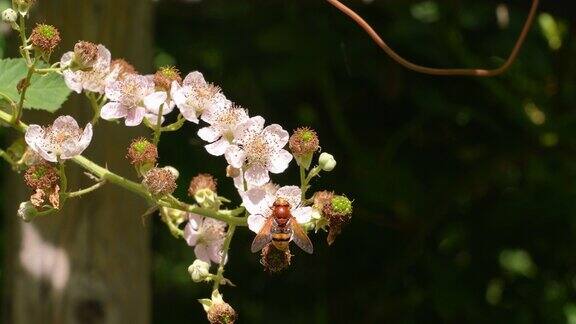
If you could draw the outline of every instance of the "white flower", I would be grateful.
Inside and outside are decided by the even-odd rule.
[[[121,80],[115,81],[106,87],[106,97],[111,101],[102,107],[101,113],[101,117],[106,120],[121,118],[125,118],[125,126],[136,126],[141,123],[146,114],[151,113],[158,112],[159,106],[163,104],[167,98],[167,94],[162,91],[155,91],[155,87],[153,82],[150,78],[139,75],[130,75]]]
[[[203,128],[198,131],[198,137],[212,144],[205,145],[206,150],[211,154],[216,156],[220,156],[224,154],[234,138],[234,132],[239,125],[249,119],[247,111],[241,107],[235,106],[230,107],[218,107],[203,114],[203,119],[211,125]]]
[[[226,150],[225,155],[227,161],[232,167],[245,170],[244,175],[246,182],[255,186],[261,186],[270,181],[268,172],[279,173],[285,171],[292,159],[292,155],[287,151],[283,149],[289,139],[289,134],[280,125],[274,124],[263,128],[264,124],[264,118],[257,116],[252,118],[237,127],[234,133],[234,144],[229,146]]]
[[[175,107],[175,103],[170,94],[165,92],[161,90],[157,90],[166,93],[166,98],[161,105],[155,106],[147,107],[147,111],[145,117],[151,125],[152,125],[154,129],[157,124],[160,111],[160,107],[162,108],[161,125],[163,124],[165,120],[164,116],[172,112]],[[149,79],[150,81],[154,83],[154,75],[146,75],[145,77]]]
[[[277,189],[276,185],[268,184],[262,187],[255,187],[245,192],[241,192],[244,206],[249,213],[248,222],[249,229],[256,233],[258,233],[268,218],[272,213],[272,207],[275,201],[279,198],[285,199],[291,205],[291,212],[299,224],[310,222],[313,210],[310,206],[300,206],[301,202],[301,191],[299,187],[295,186],[285,186]]]
[[[185,119],[195,123],[199,123],[199,116],[206,112],[216,109],[226,108],[231,106],[231,102],[221,93],[221,89],[217,86],[206,82],[203,76],[200,72],[195,71],[187,75],[183,82],[182,86],[174,81],[171,88],[171,96]]]
[[[75,92],[80,93],[84,90],[103,94],[107,85],[115,80],[118,75],[118,69],[111,69],[111,55],[109,50],[102,45],[97,45],[97,53],[95,61],[91,63],[89,67],[84,67],[81,69],[74,68],[75,63],[78,59],[74,51],[71,51],[64,54],[61,59],[61,66],[66,69],[63,72],[65,82],[68,87]]]
[[[195,246],[194,251],[197,258],[205,262],[211,262],[220,263],[222,259],[222,248],[226,233],[225,228],[227,223],[209,218],[205,218],[197,214],[189,213],[189,220],[184,231],[184,237],[189,246]]]
[[[50,127],[42,127],[38,125],[30,125],[27,130],[25,136],[25,140],[29,147],[49,162],[57,162],[59,158],[62,160],[72,158],[82,153],[87,148],[91,141],[93,133],[92,126],[89,122],[83,130],[79,127],[75,119],[70,116],[59,116]]]

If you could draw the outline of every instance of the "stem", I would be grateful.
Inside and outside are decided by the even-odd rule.
[[[219,220],[226,222],[230,226],[247,226],[247,217],[237,217],[244,212],[244,208],[240,207],[232,210],[219,210],[217,211],[200,207],[196,205],[190,205],[182,202],[175,198],[173,202],[167,202],[152,196],[144,186],[139,183],[134,182],[112,172],[81,155],[78,155],[70,160],[91,173],[101,180],[109,182],[141,196],[153,205],[161,206],[198,214],[202,216]],[[18,122],[15,124],[9,124],[17,131],[24,133],[28,126],[22,122]],[[10,114],[0,110],[0,120],[9,123],[12,118]]]
[[[177,121],[171,124],[161,128],[162,132],[171,132],[179,130],[184,124],[186,120],[180,113]]]
[[[98,101],[94,96],[94,93],[90,92],[86,92],[85,94],[89,101],[94,112],[94,115],[91,121],[92,125],[95,126],[98,121],[100,117],[101,104]]]
[[[306,198],[305,197],[305,196],[307,189],[308,184],[304,182],[306,181],[305,168],[302,166],[300,166],[300,173],[301,191],[301,201],[304,202]]]
[[[105,184],[105,181],[101,181],[87,188],[73,192],[68,193],[67,192],[66,197],[70,198],[74,198],[79,197],[83,195],[87,194],[95,190],[96,190]]]
[[[156,145],[157,146],[160,140],[160,137],[163,130],[161,126],[162,122],[162,116],[164,104],[161,104],[159,108],[157,120],[155,129],[154,130],[154,141],[153,139],[154,145]]]
[[[225,261],[227,261],[228,251],[229,251],[230,243],[234,234],[236,226],[234,225],[230,225],[227,232],[227,235],[223,244],[222,251],[222,256],[220,264],[216,275],[214,279],[213,289],[211,290],[215,291],[218,290],[218,289],[223,278]]]
[[[14,168],[18,167],[17,166],[17,164],[7,152],[1,149],[0,150],[0,157],[4,159],[7,162]]]
[[[315,166],[315,167],[311,169],[307,177],[303,178],[304,175],[302,167],[301,170],[300,174],[301,180],[301,199],[302,203],[304,203],[308,200],[306,200],[306,195],[307,191],[310,187],[309,184],[312,179],[313,178],[319,174],[321,170],[320,166]]]
[[[34,73],[37,60],[36,58],[32,64],[28,66],[28,70],[27,75],[23,82],[19,102],[16,108],[16,111],[13,117],[13,123],[17,123],[20,121],[22,114],[23,106],[26,94],[28,89],[30,85],[30,81]]]
[[[28,44],[27,42],[26,31],[26,21],[24,16],[20,14],[19,23],[19,33],[22,45],[21,51],[22,51],[26,60],[28,66],[32,66],[32,63],[29,51],[27,48]]]

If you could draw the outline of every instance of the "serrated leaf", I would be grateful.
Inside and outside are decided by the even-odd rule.
[[[24,108],[44,110],[51,112],[57,111],[67,99],[71,91],[66,85],[62,76],[56,73],[51,73],[44,75],[40,75],[36,74],[32,77],[30,86],[27,91],[24,103]],[[15,102],[20,101],[20,95],[17,90],[17,84],[27,75],[27,67],[24,59],[2,59],[0,62],[0,92],[8,96]],[[39,65],[39,67],[45,67],[45,65]]]

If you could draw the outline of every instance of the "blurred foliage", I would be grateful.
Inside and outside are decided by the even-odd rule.
[[[315,254],[308,257],[297,251],[292,268],[284,274],[272,276],[263,272],[257,257],[247,249],[253,235],[243,232],[234,241],[228,275],[239,287],[222,291],[239,312],[242,323],[487,323],[573,323],[576,319],[576,258],[572,250],[576,244],[576,178],[575,50],[573,22],[550,13],[541,13],[514,68],[501,77],[490,79],[432,77],[407,71],[386,57],[353,22],[323,2],[202,1],[197,3],[165,1],[158,5],[156,35],[158,62],[174,62],[183,71],[202,70],[208,79],[222,86],[229,97],[272,122],[282,123],[288,130],[306,124],[320,131],[322,149],[335,155],[339,163],[335,171],[316,182],[314,189],[332,189],[355,198],[355,219],[331,248],[326,247],[325,234],[314,235]],[[375,1],[369,4],[352,4],[401,55],[423,64],[440,67],[497,66],[510,50],[525,19],[528,4],[524,1],[508,6],[489,1]],[[160,226],[155,226],[154,319],[159,324],[203,315],[195,300],[206,296],[206,287],[189,282],[185,269],[193,260],[193,251],[172,240]],[[168,136],[161,153],[164,160],[183,170],[182,194],[191,169],[223,177],[224,161],[193,152],[201,147],[190,126],[187,135]],[[283,183],[297,182],[295,172],[275,179]],[[227,181],[220,181],[223,194],[234,196]]]
[[[220,84],[229,97],[272,123],[279,123],[289,130],[305,124],[319,131],[322,148],[338,159],[337,169],[315,182],[314,189],[330,189],[355,199],[355,218],[331,248],[325,244],[325,234],[314,235],[315,255],[309,256],[294,250],[293,266],[285,273],[273,276],[263,272],[258,257],[247,249],[254,235],[241,230],[234,240],[226,275],[239,287],[223,289],[224,296],[240,313],[240,323],[576,323],[576,163],[576,48],[573,17],[547,12],[540,14],[515,65],[503,76],[490,79],[430,77],[405,70],[383,54],[355,24],[322,1],[217,1],[184,2],[161,0],[157,5],[156,27],[157,65],[175,64],[183,71],[201,70],[210,81]],[[351,3],[403,56],[426,65],[441,67],[495,66],[501,63],[511,48],[524,21],[527,1],[513,1],[509,7],[494,1],[380,1]],[[186,268],[194,259],[193,250],[170,236],[157,218],[153,219],[154,323],[188,322],[205,316],[196,299],[208,297],[209,286],[190,281]],[[186,125],[183,132],[165,135],[160,152],[163,163],[170,163],[181,171],[180,195],[184,195],[192,172],[209,172],[220,178],[220,194],[238,199],[224,175],[224,160],[206,155],[192,125]],[[274,177],[280,184],[298,183],[295,167],[288,174]]]

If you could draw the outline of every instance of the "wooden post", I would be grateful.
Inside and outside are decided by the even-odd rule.
[[[27,224],[16,218],[16,211],[19,201],[27,200],[29,193],[24,187],[21,176],[10,175],[5,189],[7,205],[7,250],[4,278],[5,285],[2,318],[6,323],[17,324],[55,323],[100,323],[145,324],[150,322],[150,263],[149,232],[143,225],[140,218],[147,206],[139,197],[108,184],[94,193],[67,203],[62,212]],[[47,1],[40,0],[33,10],[33,18],[28,26],[33,27],[32,20],[55,25],[61,31],[63,42],[54,58],[59,58],[63,51],[71,49],[77,40],[87,40],[103,44],[109,48],[114,58],[122,57],[133,63],[139,71],[148,71],[152,61],[152,0],[69,0]],[[138,131],[103,121],[95,129],[94,140],[85,153],[92,159],[122,174],[135,174],[124,158],[130,139],[138,135]],[[91,119],[91,111],[83,95],[72,94],[72,99],[63,110],[58,112],[73,115],[83,125]],[[70,164],[69,184],[73,191],[92,183],[77,166]],[[25,119],[45,123],[52,121],[56,116],[25,111]]]

